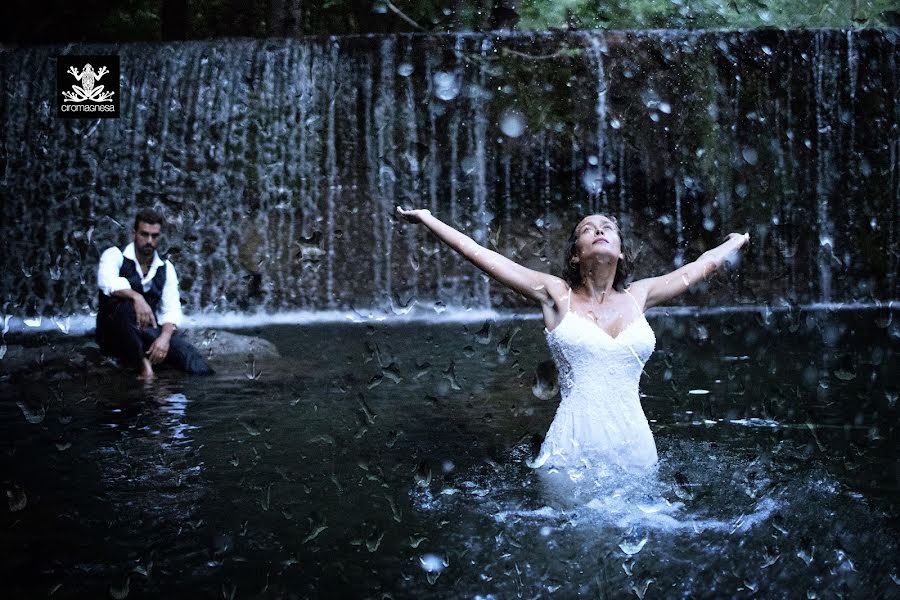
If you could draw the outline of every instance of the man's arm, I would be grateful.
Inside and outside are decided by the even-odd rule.
[[[159,316],[158,320],[161,327],[161,334],[151,345],[147,352],[148,359],[154,364],[159,364],[164,360],[168,352],[171,338],[183,318],[183,314],[181,309],[177,275],[170,261],[166,261],[166,279],[161,296]]]
[[[110,247],[102,253],[99,264],[97,277],[99,290],[107,296],[131,300],[134,304],[137,323],[139,327],[150,326],[156,327],[155,319],[152,311],[142,295],[132,289],[127,279],[119,275],[124,259],[123,253],[116,247]]]
[[[183,319],[183,314],[180,302],[180,296],[178,280],[176,272],[171,262],[167,260],[165,265],[166,271],[166,281],[162,291],[158,319],[159,324],[165,329],[165,324],[170,324],[173,330],[180,326]]]
[[[119,275],[124,259],[122,252],[116,247],[110,247],[101,254],[98,270],[97,278],[99,290],[107,296],[113,296],[115,292],[125,290],[132,292],[130,285],[127,279]]]

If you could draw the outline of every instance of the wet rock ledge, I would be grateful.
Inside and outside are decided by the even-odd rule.
[[[114,362],[102,355],[92,335],[75,336],[55,335],[41,335],[10,340],[0,362],[0,376],[8,377],[24,371],[48,370],[60,373],[73,373],[79,370],[114,366]],[[175,334],[183,336],[200,351],[213,368],[217,370],[253,359],[257,360],[279,358],[280,354],[274,344],[262,338],[214,329],[189,329]]]

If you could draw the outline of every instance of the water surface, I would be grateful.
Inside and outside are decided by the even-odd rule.
[[[105,364],[72,368],[56,363],[3,375],[0,384],[2,482],[9,504],[2,513],[2,578],[13,597],[157,597],[575,597],[769,597],[898,596],[898,503],[896,314],[881,311],[809,312],[650,317],[659,345],[642,378],[643,403],[661,453],[658,470],[637,474],[604,470],[575,477],[532,470],[526,464],[559,403],[545,365],[549,355],[537,320],[505,320],[481,323],[272,326],[250,331],[276,343],[283,358],[224,363],[212,378],[190,378],[168,372],[146,387]],[[69,335],[48,341],[79,354],[88,339]]]

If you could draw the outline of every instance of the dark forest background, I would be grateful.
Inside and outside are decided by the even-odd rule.
[[[231,37],[287,37],[381,33],[569,29],[709,29],[850,27],[891,27],[900,25],[900,8],[895,0],[466,0],[208,0],[127,0],[116,2],[101,0],[15,0],[2,3],[0,10],[0,43],[10,46],[72,42],[128,42],[185,40]]]

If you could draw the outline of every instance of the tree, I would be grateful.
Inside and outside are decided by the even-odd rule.
[[[188,8],[188,4],[187,0],[162,0],[160,12],[161,28],[161,37],[163,41],[167,41],[184,40],[188,38],[189,25]]]
[[[302,35],[302,0],[267,0],[266,23],[266,36],[271,37],[298,37]]]

